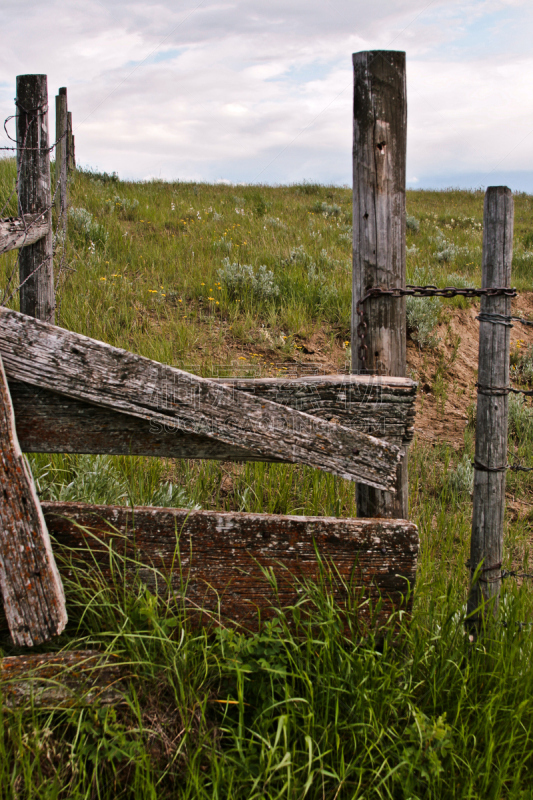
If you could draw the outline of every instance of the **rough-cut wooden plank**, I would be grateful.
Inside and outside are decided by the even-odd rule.
[[[0,309],[0,352],[9,378],[62,393],[71,397],[149,420],[167,430],[180,429],[209,436],[230,445],[244,447],[267,457],[310,465],[352,480],[365,481],[379,487],[393,489],[396,467],[401,451],[398,447],[376,438],[216,383],[60,328],[30,318],[8,309]]]
[[[126,670],[119,663],[117,657],[104,654],[93,650],[6,657],[0,660],[0,689],[3,704],[12,707],[29,704],[33,707],[68,707],[90,705],[96,703],[100,705],[119,704],[125,702],[125,690],[123,682],[126,676]]]
[[[53,392],[11,380],[9,386],[14,408],[19,441],[24,452],[103,453],[121,455],[138,455],[193,459],[198,458],[223,460],[256,461],[273,460],[238,446],[232,446],[198,434],[157,429],[148,421],[78,401]],[[323,376],[303,379],[275,379],[216,381],[249,393],[384,439],[390,443],[404,445],[412,439],[415,409],[416,384],[408,379],[375,379],[362,376]]]
[[[409,584],[414,586],[418,548],[418,533],[415,525],[407,521],[375,519],[369,520],[287,516],[148,508],[129,509],[106,506],[88,506],[70,503],[44,503],[43,507],[61,569],[67,576],[73,565],[81,568],[80,575],[90,575],[89,567],[98,568],[104,580],[111,580],[110,549],[119,556],[113,566],[115,578],[120,581],[120,557],[127,556],[127,572],[137,574],[150,590],[166,593],[169,587],[179,595],[184,594],[191,611],[202,609],[201,621],[208,623],[220,606],[223,617],[252,628],[257,625],[257,610],[267,619],[274,596],[263,572],[268,569],[275,577],[281,605],[291,605],[300,595],[297,581],[316,580],[318,573],[316,553],[338,574],[331,589],[341,604],[346,598],[346,586],[351,583],[375,604],[381,595],[383,604],[378,617],[382,622],[401,602]],[[361,620],[367,619],[368,609],[366,605],[361,611]]]
[[[4,604],[4,609],[13,641],[18,645],[33,645],[38,644],[61,632],[67,620],[62,583],[54,561],[46,526],[31,474],[22,455],[16,435],[15,422],[6,378],[0,358],[0,486],[3,496],[0,505],[0,583]]]
[[[354,54],[353,223],[352,363],[356,372],[365,371],[373,374],[404,376],[406,372],[406,298],[377,297],[367,301],[362,308],[366,327],[361,326],[356,304],[371,287],[404,288],[406,279],[405,232],[405,195],[407,111],[405,53],[398,51],[367,51]],[[397,471],[396,494],[363,485],[357,487],[357,514],[363,517],[408,517],[407,457],[405,456]]]
[[[48,123],[47,75],[19,75],[16,80],[17,92],[17,166],[19,174],[18,189],[19,214],[42,214],[49,224],[48,233],[35,242],[21,247],[19,255],[20,308],[23,313],[54,323],[55,297],[53,271],[52,203],[51,196],[50,161]]]
[[[0,220],[0,254],[34,243],[45,236],[50,232],[50,221],[47,216],[40,214],[27,214],[19,218],[12,217]]]
[[[468,602],[468,612],[473,613],[484,600],[495,599],[492,610],[496,612],[501,583],[507,454],[508,399],[505,389],[509,385],[510,329],[498,316],[490,322],[490,315],[509,315],[511,311],[511,298],[503,296],[481,297],[480,310],[479,355],[474,484],[470,563],[472,571],[483,565],[478,581],[472,586]],[[482,288],[510,287],[513,244],[514,203],[511,190],[506,187],[489,187],[485,194],[482,269]],[[470,620],[475,626],[481,615],[476,615]],[[489,315],[489,319],[483,319],[483,315]]]

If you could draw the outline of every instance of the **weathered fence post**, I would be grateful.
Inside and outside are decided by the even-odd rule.
[[[357,373],[404,377],[406,373],[406,298],[375,297],[362,305],[362,321],[358,312],[358,303],[370,288],[404,288],[406,279],[405,228],[406,119],[407,115],[405,53],[397,51],[365,51],[353,55],[354,78],[353,198],[353,251],[352,370]],[[396,494],[357,484],[357,516],[408,518],[407,455],[397,469]]]
[[[74,139],[72,125],[72,112],[67,111],[67,166],[69,172],[75,169]]]
[[[53,275],[53,245],[51,221],[50,156],[49,152],[47,75],[19,75],[17,79],[17,155],[19,215],[40,213],[49,224],[49,232],[39,241],[21,248],[19,256],[20,296],[20,308],[22,313],[53,323],[55,306]]]
[[[56,158],[55,175],[58,188],[57,193],[58,201],[57,205],[59,212],[58,226],[61,230],[66,231],[67,218],[67,179],[68,157],[68,123],[67,100],[67,91],[66,87],[61,87],[56,98]]]
[[[473,575],[479,566],[478,579],[472,584],[468,604],[468,612],[472,614],[484,602],[493,599],[496,611],[501,582],[507,453],[508,396],[510,345],[510,322],[504,318],[511,313],[511,297],[501,296],[481,297],[479,322],[480,326],[474,484],[470,566]],[[485,195],[482,268],[482,288],[510,287],[513,241],[513,195],[508,187],[489,187]],[[482,615],[482,611],[470,618],[473,625],[478,623]]]
[[[14,643],[19,646],[40,644],[63,630],[67,620],[63,587],[53,555],[48,532],[30,469],[20,449],[18,441],[12,404],[2,361],[0,357],[0,485],[2,492],[2,501],[0,505],[0,590],[2,595],[4,611]]]

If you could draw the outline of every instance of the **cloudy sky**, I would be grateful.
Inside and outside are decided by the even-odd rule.
[[[351,183],[352,79],[351,53],[371,49],[395,49],[407,52],[408,120],[408,185],[412,187],[482,187],[504,182],[513,189],[533,192],[533,6],[531,0],[219,0],[168,0],[139,2],[124,0],[1,0],[3,37],[0,53],[0,116],[13,114],[16,74],[47,73],[50,97],[67,85],[69,108],[73,113],[77,163],[135,179],[150,178],[258,183],[290,183],[304,180],[343,185]]]

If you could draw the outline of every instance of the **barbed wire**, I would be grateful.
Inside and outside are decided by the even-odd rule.
[[[60,316],[61,304],[61,297],[58,292],[65,271],[77,271],[67,264],[66,220],[68,216],[68,205],[60,209],[52,242],[52,254],[43,259],[25,278],[12,288],[15,277],[20,269],[20,256],[22,244],[17,248],[17,254],[9,276],[3,290],[0,306],[4,306],[11,301],[24,285],[40,271],[52,259],[57,259],[58,245],[63,244],[55,271],[54,302],[52,312]],[[48,104],[43,104],[33,109],[27,110],[15,99],[16,106],[26,115],[30,117],[22,141],[10,136],[7,127],[8,122],[21,114],[10,115],[4,122],[4,129],[7,136],[10,140],[16,143],[16,147],[0,147],[0,150],[12,150],[20,153],[28,151],[52,152],[62,140],[68,136],[68,128],[50,147],[28,147],[26,143],[32,122],[37,121],[39,116],[48,112]],[[61,183],[61,176],[56,176],[54,191],[49,205],[30,219],[22,211],[19,198],[18,203],[19,217],[22,221],[23,229],[23,241],[27,239],[32,229],[56,207],[56,199]],[[19,195],[20,178],[22,167],[21,159],[17,159],[17,173],[14,186],[0,212],[0,218],[4,218],[4,213],[15,195]]]
[[[477,470],[483,472],[495,473],[508,471],[506,470],[528,472],[533,471],[533,467],[526,467],[516,462],[512,464],[508,464],[498,467],[489,467],[476,459],[470,464]]]
[[[39,106],[34,109],[27,110],[15,99],[15,105],[23,111],[25,116],[29,116],[28,125],[25,135],[24,142],[21,143],[16,137],[14,138],[10,135],[7,129],[7,125],[12,119],[17,119],[24,115],[18,114],[11,115],[4,120],[4,130],[8,139],[16,144],[16,146],[0,146],[0,151],[9,151],[18,152],[27,151],[52,152],[62,140],[68,136],[68,129],[51,145],[47,147],[29,147],[25,145],[25,141],[30,124],[38,119],[39,116],[48,113],[48,103]]]

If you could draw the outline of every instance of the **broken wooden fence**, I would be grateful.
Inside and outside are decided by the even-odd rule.
[[[379,487],[392,488],[402,444],[411,438],[415,384],[407,379],[367,379],[356,376],[283,380],[217,382],[203,379],[7,309],[0,309],[0,354],[14,394],[14,418],[33,451],[141,452],[173,457],[195,454],[200,457],[273,460],[307,464],[353,480],[366,480]],[[250,619],[250,585],[259,585],[256,563],[271,566],[284,582],[316,576],[315,542],[323,541],[318,553],[328,561],[328,548],[335,542],[335,567],[342,562],[342,581],[357,575],[358,587],[386,595],[385,608],[399,603],[414,575],[416,529],[405,521],[371,523],[331,519],[296,522],[283,517],[264,519],[235,515],[233,538],[221,522],[221,515],[173,517],[168,511],[146,512],[136,508],[134,518],[143,524],[135,529],[136,541],[150,523],[163,533],[167,556],[160,566],[164,573],[170,569],[170,553],[175,553],[177,521],[183,536],[192,543],[205,572],[188,586],[209,585],[222,600],[221,611],[246,622]],[[39,574],[24,595],[5,601],[12,634],[19,643],[42,640],[42,626],[30,620]],[[63,509],[68,518],[69,512],[118,520],[119,510]],[[15,612],[29,618],[23,639],[13,626]],[[368,435],[367,430],[386,430],[396,444]],[[296,530],[302,537],[302,550],[286,545]],[[257,538],[274,542],[264,551],[252,545]],[[245,561],[235,558],[237,539]],[[73,526],[68,529],[71,543],[77,541]],[[115,442],[109,428],[123,432]],[[199,521],[204,521],[207,533],[201,538]],[[119,528],[129,526],[126,511]],[[351,417],[352,427],[340,425]],[[288,570],[286,564],[288,554],[293,559]],[[91,421],[86,433],[84,422],[88,417]],[[212,544],[202,550],[201,540]],[[227,531],[216,538],[213,531]]]
[[[18,76],[17,91],[20,110],[17,126],[20,217],[0,221],[0,253],[20,247],[21,309],[30,316],[0,308],[0,375],[2,455],[4,502],[0,517],[0,579],[7,621],[15,644],[34,645],[63,630],[66,620],[63,589],[47,535],[50,530],[62,573],[90,565],[102,581],[114,580],[109,556],[120,554],[120,569],[138,576],[153,591],[173,591],[200,622],[222,618],[251,630],[276,607],[294,605],[307,583],[327,576],[329,590],[341,605],[358,596],[368,601],[358,612],[362,623],[369,623],[369,609],[376,609],[375,621],[382,622],[401,604],[409,605],[419,543],[416,527],[405,520],[315,518],[160,509],[99,507],[75,504],[43,504],[44,516],[20,451],[98,453],[301,463],[347,478],[389,495],[395,491],[397,466],[413,434],[415,383],[402,377],[324,376],[295,379],[204,379],[51,325],[54,318],[51,211],[46,76]],[[73,686],[84,687],[86,701],[116,702],[117,665],[100,662],[98,654],[81,652],[1,661],[0,680],[13,704],[30,695],[37,704],[73,701]],[[66,216],[66,162],[73,163],[72,123],[66,110],[66,90],[59,90],[58,154],[60,208]]]

